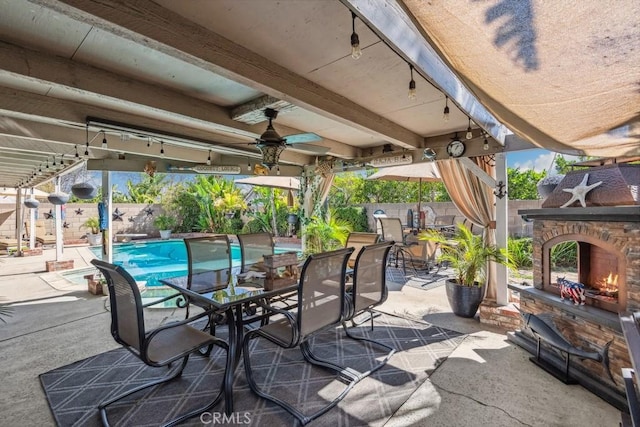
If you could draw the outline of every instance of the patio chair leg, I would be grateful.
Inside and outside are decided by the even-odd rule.
[[[368,342],[384,348],[388,350],[388,352],[384,359],[373,367],[373,368],[367,371],[362,373],[358,372],[358,381],[370,375],[374,372],[381,368],[386,364],[396,351],[394,348],[375,340],[369,338],[353,335],[349,332],[349,328],[347,326],[343,321],[343,328],[347,337],[355,340]],[[372,317],[372,323],[373,321],[373,315]]]
[[[341,393],[329,403],[311,415],[306,415],[288,403],[276,397],[263,392],[258,386],[253,377],[251,367],[249,344],[253,336],[260,336],[255,331],[251,331],[246,334],[243,346],[243,357],[247,382],[254,393],[261,397],[278,405],[295,417],[297,422],[303,426],[323,415],[337,405],[358,382],[349,377],[351,380]]]
[[[147,388],[173,380],[181,375],[188,361],[189,356],[185,356],[182,361],[179,367],[165,377],[161,378],[139,386],[118,395],[106,401],[102,402],[98,405],[102,420],[104,426],[109,426],[106,410],[108,406],[130,395]]]

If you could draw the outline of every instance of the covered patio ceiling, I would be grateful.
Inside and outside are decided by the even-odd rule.
[[[601,66],[592,63],[581,72],[602,78],[604,68],[618,80],[617,103],[597,104],[598,79],[583,87],[591,100],[574,119],[565,114],[569,133],[556,115],[567,101],[581,98],[575,85],[567,85],[565,99],[545,103],[543,82],[548,73],[578,71],[575,55],[565,62],[539,63],[537,70],[519,66],[523,56],[535,54],[537,59],[567,33],[546,31],[547,8],[527,2],[529,14],[509,9],[508,2],[453,2],[435,6],[413,1],[324,0],[276,1],[208,0],[177,1],[0,0],[0,187],[33,186],[50,178],[54,172],[38,174],[63,160],[66,165],[89,158],[89,169],[141,171],[149,160],[156,161],[157,171],[188,170],[207,164],[241,166],[243,172],[263,159],[254,142],[266,130],[265,107],[280,111],[273,125],[280,136],[312,132],[322,137],[319,141],[288,146],[280,156],[280,174],[299,175],[302,166],[329,159],[338,169],[356,166],[381,156],[406,155],[422,162],[424,148],[434,149],[438,159],[447,157],[445,148],[457,131],[466,144],[465,157],[540,146],[571,154],[595,152],[594,148],[575,141],[609,134],[608,143],[623,142],[624,152],[610,155],[640,155],[637,125],[640,101],[638,61],[638,5],[628,1],[619,2],[620,11],[586,22],[584,32],[603,27],[624,49],[610,49],[613,57]],[[509,43],[486,42],[524,21],[534,33],[540,23],[538,50],[526,50],[510,59]],[[479,40],[450,45],[447,20]],[[486,19],[492,8],[506,8],[507,30]],[[363,56],[356,60],[351,57],[352,10]],[[619,106],[617,120],[607,113],[605,121],[597,121],[597,112]],[[414,69],[416,100],[407,97],[412,65]],[[469,64],[484,62],[494,67],[477,67],[478,74],[469,73]],[[578,35],[563,43],[563,48],[585,42]],[[445,93],[449,98],[450,120],[444,121]],[[520,92],[514,84],[522,75],[527,89]],[[469,21],[453,21],[455,7],[466,12],[458,15]],[[464,140],[470,117],[473,138]],[[489,150],[485,150],[483,131],[488,133]],[[565,21],[573,18],[566,9]]]

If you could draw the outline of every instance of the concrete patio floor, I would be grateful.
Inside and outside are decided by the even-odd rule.
[[[504,331],[480,323],[475,319],[464,319],[451,314],[443,286],[427,290],[391,283],[388,301],[380,307],[382,311],[424,321],[469,335],[432,374],[391,418],[385,426],[573,426],[619,426],[619,411],[582,387],[565,385],[528,361],[530,354],[508,341]],[[86,292],[86,285],[73,284],[55,273],[45,273],[45,260],[55,260],[55,250],[45,250],[43,255],[24,258],[0,257],[0,296],[15,304],[13,315],[0,324],[0,361],[3,367],[2,392],[0,399],[0,426],[33,425],[55,425],[39,381],[38,374],[117,347],[109,332],[110,315],[105,307],[106,297],[94,296]],[[64,259],[74,259],[75,269],[87,266],[93,255],[86,247],[64,249]],[[167,311],[151,310],[152,322],[161,322],[167,315]]]

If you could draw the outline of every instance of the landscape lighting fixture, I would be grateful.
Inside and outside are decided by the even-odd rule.
[[[351,12],[352,16],[352,24],[351,45],[351,49],[352,47],[351,54],[352,58],[356,60],[360,58],[362,54],[359,41],[359,37],[355,30],[355,21],[356,17],[355,13]]]

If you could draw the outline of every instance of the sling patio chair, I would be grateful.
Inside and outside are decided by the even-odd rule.
[[[340,402],[358,381],[356,373],[314,355],[309,344],[310,338],[319,332],[341,324],[345,299],[345,275],[347,261],[354,248],[346,248],[334,251],[310,255],[303,265],[299,285],[297,307],[293,310],[284,310],[260,302],[265,310],[274,312],[270,322],[256,329],[250,330],[245,336],[243,347],[244,365],[248,384],[254,393],[280,406],[291,414],[303,425],[321,416]],[[312,414],[306,415],[289,403],[260,389],[253,377],[251,365],[251,352],[249,348],[251,341],[256,338],[264,338],[283,348],[292,348],[299,347],[306,361],[338,374],[340,379],[347,383],[343,391],[324,406]],[[275,388],[276,384],[272,383],[269,388]],[[277,382],[277,377],[273,381]]]
[[[347,322],[351,321],[352,325],[356,327],[355,317],[363,313],[368,313],[371,323],[371,330],[373,330],[374,318],[373,308],[381,304],[387,299],[388,293],[386,282],[386,273],[387,259],[392,248],[394,242],[383,242],[371,245],[364,246],[357,256],[351,290],[346,293],[345,311],[342,322],[343,328],[347,336],[352,339],[370,342],[389,350],[384,359],[369,370],[360,374],[359,379],[367,376],[384,366],[395,352],[394,348],[372,339],[351,334]]]
[[[221,339],[192,327],[188,323],[209,315],[206,311],[196,316],[177,322],[170,323],[149,331],[145,329],[144,308],[155,303],[143,305],[138,287],[132,276],[123,268],[94,258],[91,263],[98,268],[106,280],[109,288],[109,296],[111,308],[111,334],[116,341],[147,365],[153,367],[164,367],[182,358],[182,362],[171,370],[168,375],[141,385],[110,398],[98,405],[103,424],[108,427],[107,407],[112,404],[132,394],[152,386],[167,382],[180,376],[186,365],[190,355],[204,347],[211,348],[215,345],[224,348],[227,353],[225,369],[229,369],[231,361],[228,355],[228,344]],[[223,380],[220,390],[212,402],[205,406],[182,415],[165,424],[167,426],[172,426],[209,410],[221,400],[225,384]]]
[[[355,265],[356,259],[361,250],[365,245],[369,245],[377,243],[380,237],[377,233],[355,232],[350,232],[345,243],[345,247],[353,247],[354,251],[351,255],[348,261],[348,268],[353,269]]]
[[[414,254],[409,250],[409,246],[417,244],[414,242],[407,242],[402,226],[401,220],[398,218],[378,218],[382,232],[382,241],[390,241],[394,242],[389,258],[389,262],[395,262],[395,268],[398,268],[400,258],[402,261],[403,271],[406,275],[406,264],[408,259],[413,266],[414,263]]]
[[[237,236],[239,242],[241,254],[241,273],[247,273],[250,269],[262,270],[263,256],[266,255],[273,255],[274,253],[275,246],[272,235],[266,232],[257,233],[239,234]]]
[[[232,265],[231,245],[227,235],[211,235],[184,239],[187,252],[188,273],[187,288],[196,292],[201,293],[213,291],[226,288],[230,283],[232,279],[231,269]],[[210,328],[211,334],[215,335],[216,324],[226,323],[225,313],[210,312],[209,321],[202,330]],[[194,302],[186,302],[186,317],[190,317],[190,308],[191,304],[208,311],[211,306]]]

